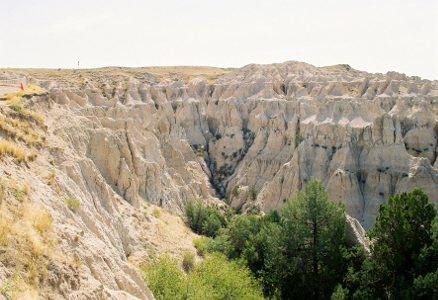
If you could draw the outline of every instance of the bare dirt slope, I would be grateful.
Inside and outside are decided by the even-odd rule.
[[[79,115],[54,102],[46,91],[37,92],[33,91],[16,94],[3,101],[0,106],[0,267],[0,299],[10,296],[14,299],[154,299],[136,268],[153,255],[167,253],[178,258],[186,251],[196,252],[191,242],[196,236],[185,226],[180,217],[173,215],[143,199],[138,195],[133,198],[126,195],[125,190],[135,183],[131,181],[129,171],[124,169],[139,163],[125,131],[95,128],[94,123],[87,118]],[[106,145],[116,146],[115,155],[109,163],[96,158],[99,168],[92,159],[106,148],[101,138],[119,142]],[[116,176],[118,182],[110,184],[110,172],[115,170],[120,171]],[[119,158],[126,166],[117,166],[115,162]],[[105,163],[114,169],[104,172]],[[153,171],[160,166],[151,165]]]

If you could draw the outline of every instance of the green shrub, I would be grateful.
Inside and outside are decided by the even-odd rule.
[[[195,232],[199,234],[203,234],[207,236],[214,237],[220,229],[226,225],[225,219],[222,215],[217,209],[204,205],[201,199],[195,202],[193,199],[189,199],[184,206],[184,213],[186,224]]]
[[[23,110],[22,106],[18,103],[12,103],[9,107],[15,111],[19,112],[23,111]]]
[[[157,218],[159,218],[161,213],[160,209],[156,207],[155,207],[152,212],[152,215]]]
[[[238,196],[240,193],[240,186],[241,185],[237,184],[235,185],[234,185],[232,189],[232,193],[234,196]]]
[[[166,255],[154,260],[150,263],[143,266],[143,277],[154,296],[158,300],[188,299],[195,300],[203,300],[232,299],[238,300],[255,299],[263,299],[261,288],[257,281],[253,278],[249,270],[245,267],[235,262],[230,262],[224,255],[218,254],[214,254],[207,258],[201,263],[197,264],[187,276],[178,264],[176,259],[173,259]]]
[[[197,238],[193,240],[193,243],[196,249],[199,256],[204,256],[207,252],[207,246],[204,240],[204,238]]]
[[[230,261],[223,255],[217,253],[212,255],[202,263],[196,266],[190,278],[195,282],[198,282],[200,286],[205,286],[212,290],[214,294],[214,299],[263,299],[261,287],[253,277],[248,269],[234,261]]]
[[[298,145],[299,144],[304,140],[304,139],[301,133],[297,133],[295,138]]]
[[[68,198],[64,200],[66,201],[65,202],[70,210],[75,211],[79,208],[80,204],[80,201],[78,200],[73,199],[69,198]]]
[[[195,262],[194,254],[190,252],[184,252],[183,255],[182,266],[184,270],[184,271],[188,273],[191,269],[193,269]]]
[[[154,258],[152,262],[143,266],[143,277],[147,283],[148,287],[151,291],[157,300],[180,300],[185,291],[186,285],[186,278],[183,270],[178,265],[177,260],[170,258],[167,254],[159,258]]]
[[[249,189],[249,196],[252,201],[253,201],[257,198],[258,192],[258,191],[255,186],[256,185],[252,184]]]
[[[222,232],[214,238],[208,237],[203,237],[199,239],[194,240],[195,247],[197,248],[199,256],[200,251],[202,252],[202,256],[204,256],[208,253],[215,253],[215,252],[224,254],[230,258],[235,258],[235,250],[230,240],[227,232]]]
[[[212,237],[216,236],[216,233],[221,229],[225,222],[224,218],[220,213],[219,211],[210,208],[209,210],[210,212],[207,211],[207,215],[205,220],[202,224],[202,234],[206,235],[207,236]],[[223,220],[223,222],[220,221]]]

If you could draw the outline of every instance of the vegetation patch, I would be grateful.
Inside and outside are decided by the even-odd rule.
[[[191,270],[193,269],[195,262],[194,254],[190,252],[184,252],[182,256],[182,266],[185,272],[187,273]]]
[[[210,207],[203,204],[202,199],[198,199],[198,201],[192,200],[194,199],[189,199],[186,203],[184,207],[184,215],[186,224],[196,233],[214,237],[218,232],[225,224],[225,219],[223,215],[216,209]]]
[[[20,162],[26,161],[26,154],[24,150],[19,146],[15,143],[9,140],[9,141],[0,138],[0,156],[10,155],[14,157]]]
[[[254,184],[252,184],[249,189],[249,197],[251,201],[253,201],[257,198],[258,192],[258,191]]]
[[[65,202],[69,209],[73,211],[75,211],[79,208],[80,204],[80,201],[78,200],[73,199],[69,198],[65,199]]]
[[[154,206],[152,213],[152,214],[155,218],[159,218],[161,214],[161,212],[159,208],[155,207]]]
[[[143,266],[143,277],[154,296],[158,300],[186,299],[199,300],[236,299],[237,300],[256,299],[263,299],[261,288],[248,269],[234,261],[230,261],[223,255],[216,253],[208,257],[202,262],[193,266],[187,275],[178,264],[177,260],[164,255]]]
[[[369,255],[361,245],[349,246],[344,241],[346,227],[345,214],[345,206],[340,202],[336,204],[328,200],[328,195],[320,181],[310,180],[303,191],[291,200],[285,198],[280,214],[274,209],[262,217],[254,214],[236,215],[230,210],[224,217],[224,224],[216,230],[214,235],[204,236],[193,241],[198,252],[207,257],[213,253],[220,253],[232,261],[238,262],[252,271],[247,275],[256,277],[262,285],[264,296],[268,299],[434,299],[438,294],[438,223],[437,212],[424,193],[419,189],[389,198],[387,205],[381,204],[374,228],[366,234],[372,241]],[[199,201],[196,207],[191,207],[191,211],[203,211],[207,207]],[[196,222],[197,215],[192,213],[191,222]],[[204,222],[208,223],[209,219],[205,217]]]
[[[51,169],[49,172],[49,175],[47,183],[49,185],[53,185],[55,181],[56,176],[56,172],[55,169]]]
[[[9,107],[13,110],[19,112],[23,111],[23,110],[22,106],[18,103],[12,103]]]
[[[240,193],[240,186],[241,185],[237,184],[235,185],[234,185],[232,189],[232,193],[234,196],[238,196]]]
[[[34,84],[29,84],[24,90],[13,93],[10,93],[5,96],[6,98],[6,105],[10,105],[13,103],[19,103],[25,100],[23,96],[30,94],[38,93],[42,91],[41,87],[38,86]]]
[[[297,143],[298,146],[304,139],[301,133],[297,133],[295,137],[295,139]]]
[[[199,256],[204,256],[207,252],[207,246],[205,242],[202,238],[197,238],[193,240],[193,243],[196,249]]]
[[[0,132],[6,137],[13,139],[17,138],[18,139],[25,142],[29,145],[40,145],[43,143],[39,138],[39,134],[35,130],[31,129],[30,125],[27,121],[8,117],[0,114]],[[27,113],[27,110],[22,111]]]
[[[30,294],[36,294],[35,290],[40,281],[44,280],[51,257],[53,240],[52,231],[52,220],[50,216],[44,209],[28,200],[23,200],[18,206],[7,204],[4,200],[0,208],[0,258],[3,265],[8,269],[13,270],[13,274],[5,281],[1,283],[0,290],[5,293],[11,296],[11,299],[20,298]]]

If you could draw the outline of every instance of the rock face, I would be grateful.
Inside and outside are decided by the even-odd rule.
[[[135,205],[141,197],[175,211],[188,197],[231,197],[231,205],[242,210],[255,209],[281,209],[284,199],[294,197],[295,191],[302,189],[312,177],[322,181],[327,188],[333,201],[342,200],[346,205],[348,213],[359,221],[366,228],[372,228],[379,204],[386,202],[387,196],[421,186],[434,202],[437,198],[436,139],[437,82],[392,72],[385,74],[371,74],[355,70],[346,65],[319,68],[300,62],[287,62],[282,64],[264,65],[248,65],[220,77],[211,84],[199,77],[185,83],[181,80],[164,80],[159,83],[145,83],[131,77],[123,90],[121,81],[116,86],[113,97],[104,97],[90,82],[83,91],[54,87],[50,89],[51,97],[58,103],[90,120],[95,126],[85,153],[94,161],[105,179],[122,196]],[[255,201],[248,201],[244,193],[237,197],[231,195],[231,189],[237,183],[243,192],[253,183],[260,192]]]
[[[1,189],[0,204],[5,207],[13,198],[12,206],[25,200],[43,206],[53,221],[53,244],[48,246],[53,254],[46,258],[45,275],[40,277],[34,287],[38,292],[40,299],[155,299],[134,267],[128,263],[127,259],[138,242],[132,239],[127,222],[119,212],[123,207],[123,200],[116,194],[91,158],[93,153],[89,148],[90,141],[98,131],[94,131],[93,123],[85,118],[61,109],[50,100],[47,95],[41,94],[33,97],[23,103],[23,114],[18,114],[10,108],[0,107],[0,115],[3,126],[0,132],[3,140],[7,134],[5,123],[15,120],[17,130],[23,128],[35,137],[39,137],[38,141],[18,139],[12,141],[17,148],[23,148],[27,154],[26,144],[33,145],[35,153],[27,162],[20,161],[10,156],[2,156],[1,164]],[[0,281],[4,282],[14,272],[3,259],[0,265]],[[67,201],[78,201],[78,207],[69,209]],[[26,116],[35,116],[34,112],[38,112],[39,123]],[[19,187],[24,181],[27,187],[21,192]],[[61,124],[68,125],[70,132],[65,129]],[[8,192],[6,186],[16,194]]]
[[[137,273],[126,263],[127,257],[142,257],[137,251],[151,244],[140,236],[134,226],[128,226],[120,211],[130,210],[138,214],[147,201],[179,214],[186,199],[200,197],[219,206],[224,204],[218,199],[227,198],[230,205],[242,211],[278,209],[312,178],[323,181],[333,201],[343,200],[349,215],[347,239],[352,243],[364,243],[362,226],[367,229],[372,227],[380,204],[385,203],[388,196],[420,186],[438,205],[437,121],[438,83],[393,72],[385,74],[371,74],[353,69],[347,65],[318,68],[301,62],[287,62],[273,65],[249,65],[240,69],[228,70],[214,80],[197,77],[183,82],[187,76],[173,73],[159,82],[149,73],[134,77],[113,76],[89,75],[81,89],[63,86],[62,82],[43,80],[33,71],[31,80],[45,87],[49,94],[30,99],[34,108],[43,114],[48,129],[46,146],[24,174],[18,172],[11,161],[3,162],[3,168],[15,170],[40,192],[34,199],[47,207],[68,248],[75,247],[88,287],[65,291],[65,295],[84,299],[92,294],[107,299],[152,299],[152,296]],[[57,190],[46,185],[40,174],[46,174],[52,167],[56,171]],[[80,199],[80,209],[74,214],[63,203],[65,198]],[[250,199],[248,191],[253,184],[259,192],[255,200]],[[231,192],[236,183],[240,186],[238,196]]]
[[[367,239],[365,235],[365,231],[357,219],[351,217],[351,216],[347,215],[346,218],[346,222],[345,243],[350,246],[361,245],[362,245],[367,253],[370,253],[370,243],[369,239]]]

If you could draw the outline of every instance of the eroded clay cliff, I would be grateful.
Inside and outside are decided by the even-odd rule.
[[[319,68],[300,62],[287,62],[282,64],[264,65],[251,65],[225,72],[211,83],[199,76],[186,82],[176,76],[157,83],[154,76],[109,78],[98,81],[91,75],[85,81],[84,89],[65,88],[53,81],[36,81],[50,89],[50,97],[69,110],[88,119],[95,128],[82,151],[95,162],[104,178],[120,195],[135,204],[139,196],[176,211],[188,197],[219,198],[231,198],[231,205],[243,210],[260,209],[266,212],[271,208],[280,209],[286,198],[290,198],[312,178],[321,180],[327,188],[332,201],[342,200],[346,205],[348,213],[359,220],[366,229],[372,227],[380,203],[385,203],[387,196],[421,186],[434,202],[437,195],[436,145],[436,103],[438,95],[437,82],[392,72],[385,74],[372,74],[355,70],[346,65]],[[254,183],[259,192],[256,201],[249,201],[246,190]],[[230,189],[238,183],[241,187],[239,196],[233,196]]]

